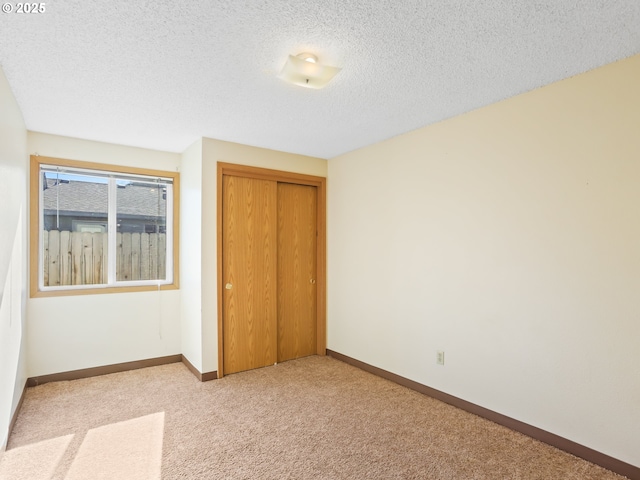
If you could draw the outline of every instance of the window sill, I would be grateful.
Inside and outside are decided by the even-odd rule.
[[[62,290],[38,290],[30,292],[30,298],[40,298],[64,296],[91,295],[117,293],[146,292],[153,291],[158,291],[158,285],[141,285],[139,286],[132,286],[89,288]],[[171,284],[165,284],[160,286],[160,291],[171,290],[178,290],[180,286],[176,283]]]

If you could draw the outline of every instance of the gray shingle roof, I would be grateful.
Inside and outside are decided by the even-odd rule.
[[[45,211],[58,209],[62,212],[93,213],[101,213],[107,216],[108,204],[108,185],[101,183],[93,183],[69,180],[56,184],[56,179],[46,178],[46,187],[43,193],[43,205]],[[130,216],[157,217],[155,216],[165,217],[166,202],[163,198],[163,188],[156,188],[147,184],[130,183],[117,189],[117,208],[118,214]]]

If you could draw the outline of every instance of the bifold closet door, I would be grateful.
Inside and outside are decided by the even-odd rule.
[[[285,183],[278,183],[278,351],[278,362],[316,354],[316,297],[317,187]]]
[[[277,209],[277,195],[278,187],[276,182],[243,177],[223,176],[223,217],[222,221],[223,265],[223,333],[224,375],[274,364],[277,360]]]

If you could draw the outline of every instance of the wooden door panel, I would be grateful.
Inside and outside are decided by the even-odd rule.
[[[317,195],[317,187],[285,183],[278,183],[278,362],[315,354],[316,350],[316,263],[317,225],[316,219]]]
[[[222,243],[223,259],[222,271],[223,285],[223,326],[224,374],[232,373],[274,364],[277,359],[276,343],[277,335],[277,182],[224,175],[223,180]]]

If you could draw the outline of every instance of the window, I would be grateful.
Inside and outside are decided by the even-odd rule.
[[[33,156],[31,166],[31,292],[33,296],[158,289],[163,288],[177,288],[177,251],[179,174],[172,172],[138,169]]]

